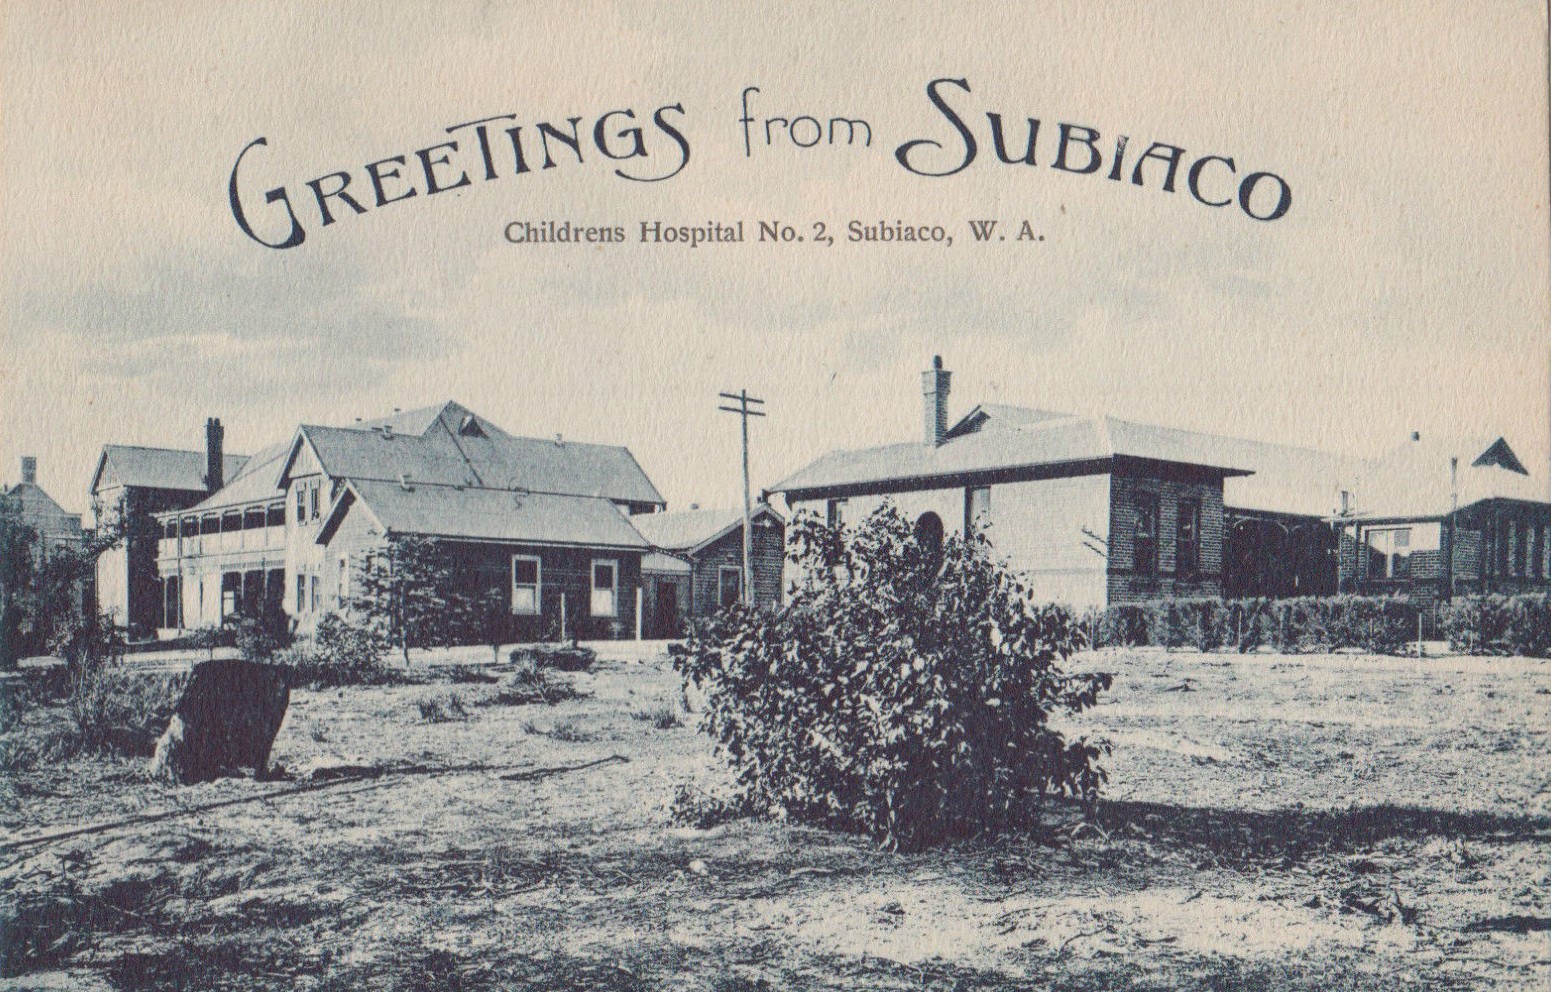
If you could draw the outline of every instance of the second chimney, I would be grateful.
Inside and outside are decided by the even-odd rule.
[[[213,494],[224,486],[224,428],[219,418],[208,418],[206,425],[206,458],[207,464],[205,478],[207,492]]]
[[[935,448],[944,442],[948,428],[947,402],[951,384],[951,372],[943,370],[941,356],[934,356],[932,369],[922,373],[924,432],[924,444]]]
[[[37,465],[37,461],[35,457],[31,456],[22,456],[20,460],[21,476],[21,483],[35,485],[37,477],[36,469]]]

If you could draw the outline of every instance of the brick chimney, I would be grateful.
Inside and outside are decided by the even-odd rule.
[[[206,456],[207,466],[204,480],[208,493],[213,494],[224,486],[224,428],[219,418],[208,418],[206,425]]]
[[[951,372],[943,370],[941,356],[934,356],[932,369],[922,373],[924,436],[925,445],[936,448],[944,442],[948,427],[947,403],[951,384]]]
[[[20,460],[21,478],[21,483],[35,485],[37,477],[37,459],[33,456],[22,456]]]

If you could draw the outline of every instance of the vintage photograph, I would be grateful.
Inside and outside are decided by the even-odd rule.
[[[16,0],[0,8],[0,930],[0,992],[27,990],[1238,990],[1551,989],[1551,70],[1545,2],[961,4],[181,0],[136,4]]]

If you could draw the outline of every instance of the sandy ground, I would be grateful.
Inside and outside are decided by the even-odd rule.
[[[879,852],[858,838],[770,822],[738,821],[701,831],[672,825],[667,807],[678,784],[714,785],[723,774],[692,725],[665,726],[680,694],[667,661],[623,648],[574,681],[588,696],[556,705],[488,706],[489,685],[421,685],[295,693],[274,757],[298,776],[315,767],[351,765],[405,770],[288,795],[300,783],[230,780],[183,789],[146,782],[134,761],[82,761],[13,773],[0,784],[0,843],[87,824],[182,809],[185,815],[40,845],[0,847],[4,921],[25,973],[0,980],[0,988],[373,989],[1268,989],[1551,988],[1551,663],[1519,659],[1402,659],[1098,652],[1075,661],[1118,674],[1106,702],[1070,729],[1112,741],[1107,797],[1094,821],[1054,804],[1039,831],[909,856]],[[421,700],[457,694],[469,719],[427,723]],[[205,810],[196,807],[264,795],[271,798]]]

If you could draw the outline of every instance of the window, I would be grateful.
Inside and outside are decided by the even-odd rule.
[[[826,511],[826,522],[829,527],[836,528],[843,526],[846,500],[842,499],[832,499],[827,502]]]
[[[342,608],[349,598],[349,558],[342,555],[338,561],[338,599]]]
[[[309,486],[309,501],[310,519],[316,521],[319,517],[320,489],[320,483],[316,481]]]
[[[928,511],[919,517],[913,527],[913,536],[919,548],[927,555],[935,558],[941,554],[944,537],[944,527],[940,518],[936,513]]]
[[[1200,573],[1200,501],[1195,499],[1180,500],[1178,508],[1176,539],[1176,575],[1183,577],[1194,577]]]
[[[169,576],[164,581],[164,611],[163,626],[167,628],[181,628],[181,612],[180,581],[178,576]]]
[[[1441,547],[1441,527],[1437,524],[1421,523],[1403,527],[1385,527],[1364,531],[1363,541],[1367,557],[1367,577],[1371,579],[1408,579],[1415,574],[1424,577],[1442,567],[1438,552]],[[1415,573],[1419,562],[1422,569],[1421,573]]]
[[[296,577],[295,600],[295,610],[298,614],[304,612],[306,608],[306,580],[305,576],[298,574]]]
[[[221,608],[220,619],[224,620],[228,617],[235,615],[238,608],[242,577],[241,573],[233,572],[228,572],[222,574]]]
[[[1514,520],[1512,524],[1513,549],[1512,566],[1512,573],[1516,576],[1526,576],[1526,548],[1528,543],[1529,529],[1527,523],[1521,520]]]
[[[741,600],[742,570],[735,566],[719,566],[717,580],[718,597],[717,601],[720,608],[724,608],[737,603]]]
[[[1494,574],[1501,576],[1506,575],[1508,571],[1509,559],[1509,545],[1510,522],[1499,518],[1493,522],[1492,532],[1495,563]]]
[[[535,556],[514,555],[512,561],[512,613],[523,615],[538,615],[541,611],[541,560]]]
[[[316,612],[320,608],[319,581],[319,577],[316,573],[310,576],[310,605],[312,610]]]
[[[301,483],[295,483],[295,519],[298,524],[305,522],[306,518],[305,499],[305,486]]]
[[[1151,493],[1141,493],[1136,497],[1133,551],[1133,572],[1138,575],[1155,575],[1158,567],[1157,544],[1159,509],[1158,495]]]
[[[211,514],[201,517],[200,532],[204,535],[218,535],[221,531],[221,518],[217,515]]]
[[[175,518],[165,521],[164,528],[164,537],[167,539],[176,539],[178,536],[178,522]]]
[[[283,502],[275,503],[269,505],[266,512],[266,526],[271,527],[283,527],[285,523],[285,507]]]
[[[592,572],[591,615],[602,617],[612,617],[617,615],[617,563],[613,561],[601,561],[593,561]]]
[[[991,493],[990,487],[974,487],[966,489],[965,506],[965,536],[981,531],[988,521]]]

